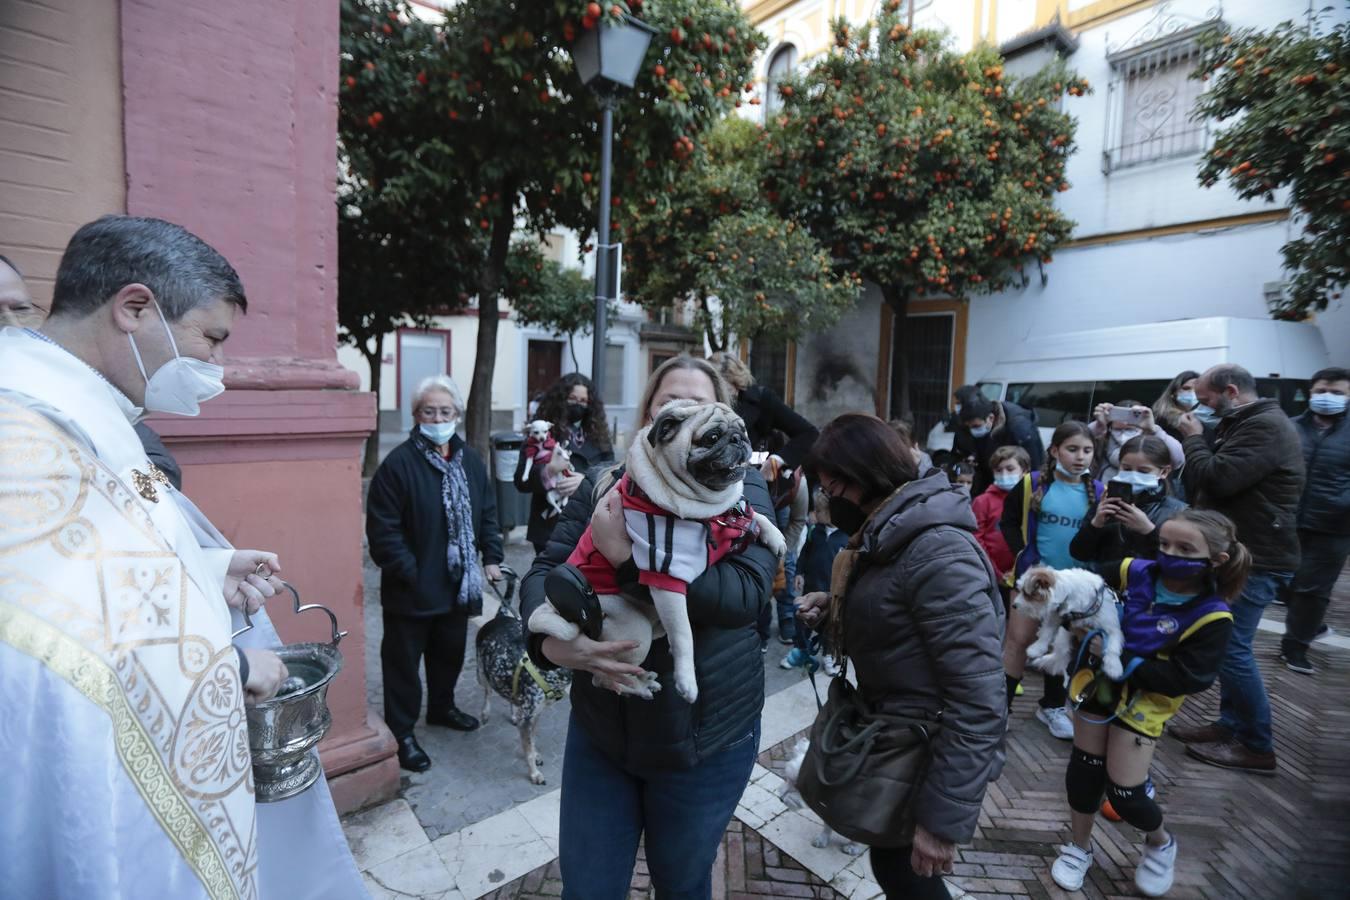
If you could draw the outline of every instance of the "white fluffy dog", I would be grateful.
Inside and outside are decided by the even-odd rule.
[[[779,792],[779,796],[786,806],[801,810],[804,804],[797,790],[797,779],[809,745],[808,739],[803,737],[799,739],[794,748],[793,755],[785,765],[784,783]],[[835,832],[827,825],[822,824],[822,830],[810,841],[814,847],[823,848],[828,847]],[[840,849],[847,855],[856,856],[866,851],[866,846],[846,840]]]
[[[1043,566],[1036,566],[1027,570],[1018,581],[1012,604],[1014,609],[1040,622],[1037,638],[1027,650],[1028,661],[1033,666],[1049,674],[1065,674],[1071,662],[1074,634],[1084,634],[1099,629],[1104,633],[1102,670],[1109,678],[1118,679],[1123,673],[1121,658],[1123,638],[1116,607],[1116,596],[1099,575],[1089,571],[1077,569],[1058,570]]]

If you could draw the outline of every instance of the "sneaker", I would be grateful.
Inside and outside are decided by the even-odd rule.
[[[1296,673],[1308,675],[1314,675],[1317,671],[1308,659],[1306,650],[1291,647],[1281,651],[1280,658],[1289,670]]]
[[[840,667],[833,657],[825,654],[822,658],[822,672],[828,677],[836,677],[840,672]]]
[[[762,655],[766,655],[768,647],[768,641],[761,641],[760,646],[760,651]]]
[[[779,668],[787,670],[808,665],[811,661],[811,656],[800,648],[795,647],[785,655],[779,664]]]
[[[1110,821],[1115,822],[1119,822],[1123,821],[1122,817],[1115,811],[1108,798],[1103,800],[1100,810],[1103,816]],[[1145,785],[1146,795],[1151,799],[1156,799],[1156,788],[1150,777],[1146,780]]]
[[[1034,717],[1046,725],[1051,735],[1059,740],[1072,740],[1074,733],[1072,719],[1064,707],[1043,708],[1038,706]]]
[[[1174,836],[1169,836],[1169,842],[1159,848],[1146,843],[1135,876],[1135,884],[1140,893],[1147,897],[1162,897],[1173,885],[1175,864],[1177,853],[1177,843]]]
[[[1051,877],[1058,886],[1067,891],[1078,891],[1082,888],[1086,875],[1092,864],[1093,859],[1092,850],[1084,850],[1071,842],[1060,847],[1060,854],[1051,867]]]

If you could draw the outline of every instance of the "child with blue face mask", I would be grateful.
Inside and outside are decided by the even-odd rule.
[[[1070,548],[1073,537],[1095,513],[1104,487],[1090,475],[1096,444],[1087,425],[1073,420],[1061,423],[1053,433],[1043,468],[1022,478],[1008,494],[999,528],[1016,560],[1004,582],[1010,586],[1031,566],[1042,565],[1063,569],[1085,567],[1084,561],[1075,559]],[[1004,651],[1004,662],[1008,701],[1010,708],[1025,671],[1027,647],[1034,641],[1039,622],[1014,610],[1009,616]],[[1046,675],[1036,715],[1055,738],[1066,740],[1072,739],[1072,724],[1064,707],[1067,695],[1062,677]]]
[[[1128,557],[1151,559],[1156,556],[1159,527],[1177,512],[1186,508],[1186,504],[1171,494],[1169,477],[1172,471],[1172,459],[1168,446],[1156,436],[1142,435],[1124,443],[1119,456],[1120,468],[1108,483],[1107,495],[1098,506],[1093,516],[1082,524],[1070,545],[1070,554],[1076,559],[1091,563]],[[1111,483],[1128,485],[1129,499],[1112,495]]]
[[[993,452],[988,463],[993,474],[993,484],[971,501],[977,524],[976,538],[985,550],[1001,582],[1013,566],[1013,554],[999,529],[1008,493],[1032,471],[1030,457],[1022,447],[1004,445]],[[1005,584],[1002,588],[1005,605],[1009,603],[1010,590]]]
[[[1156,745],[1165,724],[1178,712],[1186,696],[1204,691],[1213,683],[1223,662],[1234,619],[1228,605],[1241,591],[1251,566],[1250,553],[1237,539],[1234,524],[1220,513],[1186,509],[1161,525],[1157,560],[1124,559],[1094,567],[1122,597],[1123,677],[1117,682],[1100,675],[1100,639],[1095,637],[1080,650],[1070,692],[1075,704],[1073,750],[1065,777],[1071,816],[1071,842],[1062,847],[1051,869],[1052,878],[1063,890],[1079,891],[1093,862],[1091,834],[1104,793],[1118,817],[1145,834],[1145,847],[1134,878],[1141,894],[1160,897],[1172,887],[1178,843],[1163,825],[1163,810],[1148,790],[1147,776]]]

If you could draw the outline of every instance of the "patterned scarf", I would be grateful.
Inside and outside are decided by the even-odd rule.
[[[468,612],[471,616],[481,610],[482,576],[478,566],[469,489],[466,475],[462,464],[463,446],[447,461],[420,431],[415,429],[414,439],[429,463],[442,474],[441,494],[448,526],[447,565],[450,576],[459,579],[459,589],[453,605],[455,611]]]

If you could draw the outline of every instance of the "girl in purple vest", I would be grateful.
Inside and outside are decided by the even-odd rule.
[[[1095,448],[1095,439],[1084,423],[1070,420],[1055,428],[1042,470],[1026,475],[1006,496],[999,528],[1016,562],[1004,581],[1010,587],[1030,566],[1043,565],[1058,569],[1088,568],[1088,561],[1073,558],[1069,546],[1083,523],[1092,519],[1104,488],[1090,474]],[[1008,705],[1010,710],[1025,670],[1027,648],[1034,642],[1039,622],[1014,610],[1008,617],[1004,661]],[[1035,715],[1055,738],[1068,741],[1073,737],[1073,724],[1065,708],[1066,690],[1062,676],[1045,674],[1043,693]]]
[[[1052,879],[1065,890],[1078,891],[1092,863],[1091,832],[1104,791],[1120,818],[1145,833],[1145,848],[1135,874],[1136,887],[1147,897],[1162,897],[1172,886],[1177,849],[1176,839],[1164,828],[1162,810],[1145,789],[1149,768],[1162,727],[1177,713],[1187,695],[1207,690],[1217,676],[1233,625],[1229,604],[1241,592],[1252,562],[1231,521],[1216,512],[1185,509],[1161,524],[1157,560],[1130,559],[1100,567],[1099,574],[1122,596],[1123,680],[1114,683],[1097,672],[1100,638],[1095,637],[1080,653],[1080,668],[1071,681],[1070,694],[1078,703],[1074,723],[1074,747],[1066,773],[1067,796],[1072,813],[1072,842],[1063,846],[1051,869]]]

